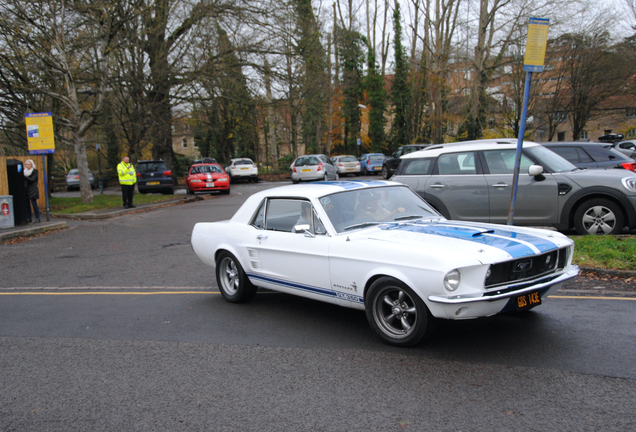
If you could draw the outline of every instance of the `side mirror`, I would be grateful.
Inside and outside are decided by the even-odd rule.
[[[543,167],[539,165],[531,165],[528,170],[529,175],[535,177],[541,175],[543,172]]]
[[[306,231],[309,231],[311,227],[310,226],[309,224],[299,224],[294,226],[294,231],[297,233],[302,233]]]

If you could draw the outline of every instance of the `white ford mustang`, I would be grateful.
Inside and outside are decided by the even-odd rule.
[[[572,264],[573,242],[557,232],[492,224],[450,221],[443,218],[414,192],[403,184],[386,181],[336,181],[278,187],[252,195],[229,221],[195,224],[192,235],[192,247],[203,262],[216,267],[217,286],[228,302],[248,302],[261,287],[364,310],[370,325],[384,342],[399,346],[415,345],[432,332],[436,318],[465,319],[488,316],[507,311],[526,310],[541,303],[542,299],[580,271]]]

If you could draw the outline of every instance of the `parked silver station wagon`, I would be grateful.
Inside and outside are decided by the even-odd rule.
[[[578,168],[550,150],[536,143],[526,141],[523,146],[514,219],[514,225],[541,226],[551,226],[561,230],[575,228],[579,234],[618,234],[626,227],[636,229],[636,174],[627,170],[590,170]],[[436,145],[404,156],[393,180],[406,184],[418,193],[448,219],[506,224],[510,200],[517,139],[494,139]]]

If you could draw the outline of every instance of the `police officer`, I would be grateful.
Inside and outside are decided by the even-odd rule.
[[[119,180],[122,190],[123,204],[124,208],[136,208],[133,204],[133,199],[135,184],[137,180],[135,169],[133,165],[129,163],[129,157],[124,155],[122,162],[118,163],[117,169]]]

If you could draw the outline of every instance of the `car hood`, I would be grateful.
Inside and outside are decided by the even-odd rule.
[[[611,168],[605,169],[595,169],[579,170],[568,172],[559,173],[555,175],[562,175],[582,187],[599,186],[604,186],[613,187],[626,192],[624,188],[621,184],[621,179],[628,177],[632,177],[636,178],[636,173],[628,170]]]
[[[465,222],[441,221],[439,222],[395,223],[381,225],[370,230],[363,230],[356,235],[372,240],[385,242],[385,247],[393,246],[401,250],[410,249],[415,254],[424,247],[428,253],[440,259],[469,260],[475,259],[483,264],[505,261],[542,254],[572,244],[572,241],[560,233],[552,231],[492,224]]]

